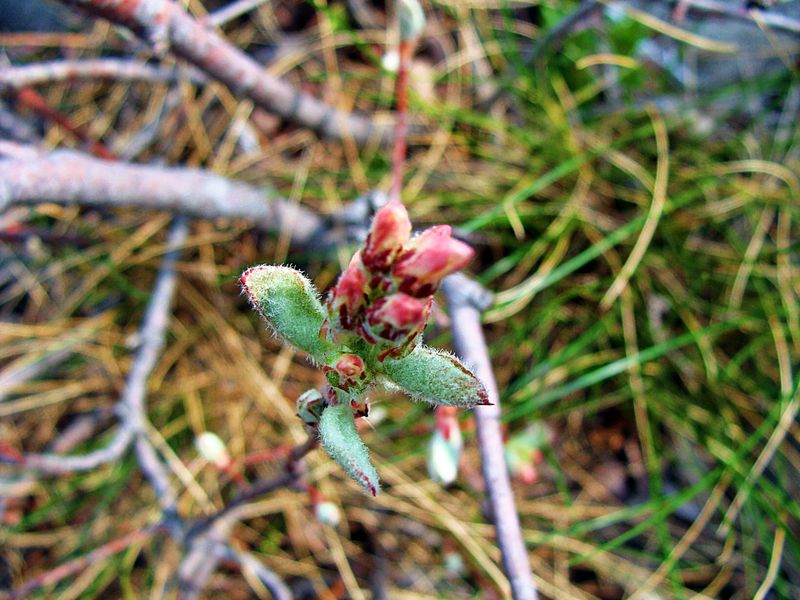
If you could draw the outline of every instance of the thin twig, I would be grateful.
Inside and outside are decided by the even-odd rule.
[[[7,89],[17,89],[38,84],[85,79],[111,79],[121,82],[143,81],[152,82],[168,82],[176,79],[177,72],[173,69],[151,65],[138,61],[127,59],[103,58],[98,59],[64,60],[45,62],[30,65],[12,66],[8,65],[0,67],[0,91]]]
[[[291,486],[298,481],[301,475],[300,460],[319,445],[319,441],[316,433],[311,433],[303,444],[296,446],[290,451],[286,460],[283,474],[272,478],[259,480],[243,490],[217,512],[195,523],[187,532],[187,539],[192,537],[207,529],[215,521],[221,519],[240,506],[275,490]]]
[[[500,425],[500,403],[498,391],[480,321],[480,310],[486,308],[491,299],[479,285],[460,274],[454,274],[444,280],[442,287],[447,299],[453,324],[454,349],[485,385],[491,405],[479,406],[474,409],[483,472],[495,522],[497,540],[502,554],[504,570],[509,579],[515,600],[537,600],[537,590],[522,534],[504,457],[504,449]]]
[[[299,91],[285,81],[269,74],[252,58],[231,44],[215,31],[192,17],[177,3],[171,0],[60,0],[65,4],[71,5],[130,29],[141,38],[153,43],[157,52],[168,48],[213,78],[225,84],[235,93],[248,98],[261,108],[316,131],[324,136],[335,139],[351,138],[362,145],[373,139],[388,143],[391,138],[391,128],[376,124],[367,116],[339,111],[310,95]]]
[[[167,243],[170,249],[165,256],[139,334],[140,345],[126,383],[125,389],[117,405],[120,425],[112,440],[104,447],[84,455],[66,456],[53,453],[31,454],[23,456],[22,465],[26,468],[46,474],[63,474],[90,470],[115,461],[123,455],[133,441],[137,439],[137,453],[144,472],[156,489],[157,495],[165,504],[174,505],[174,495],[171,491],[165,474],[159,470],[159,461],[152,450],[143,449],[140,439],[144,432],[145,415],[144,400],[146,396],[147,381],[163,346],[175,285],[175,263],[179,246],[183,243],[188,233],[188,227],[184,218],[178,217],[169,235]]]
[[[288,453],[284,467],[284,473],[275,477],[258,481],[251,486],[243,490],[217,512],[199,520],[187,527],[183,539],[187,549],[178,571],[178,580],[181,600],[192,600],[197,598],[220,561],[227,557],[240,563],[243,568],[252,568],[276,598],[291,598],[290,594],[282,581],[261,565],[261,569],[254,569],[259,563],[255,558],[235,553],[230,547],[227,542],[231,529],[238,519],[239,508],[252,500],[278,489],[289,487],[298,482],[302,474],[301,463],[303,457],[318,446],[317,433],[310,433],[304,443],[293,448]]]
[[[279,576],[265,566],[263,563],[250,553],[237,552],[229,547],[232,554],[231,558],[235,559],[240,566],[243,572],[249,571],[256,576],[272,595],[275,600],[291,600],[293,596],[292,592]]]
[[[102,143],[94,139],[87,128],[74,122],[69,116],[54,108],[35,90],[30,85],[17,90],[17,98],[19,102],[27,106],[45,118],[59,125],[87,146],[90,152],[96,156],[106,159],[113,159],[117,158]]]
[[[408,82],[410,63],[414,49],[414,41],[403,39],[399,44],[399,62],[395,88],[396,114],[392,160],[392,179],[389,200],[393,202],[400,202],[403,183],[403,179],[407,145],[408,88]]]

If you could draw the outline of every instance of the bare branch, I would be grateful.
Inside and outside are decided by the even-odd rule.
[[[54,453],[30,454],[23,457],[22,465],[29,469],[48,474],[60,474],[91,470],[119,459],[134,440],[141,468],[153,486],[163,507],[172,507],[175,501],[174,494],[170,487],[168,478],[158,457],[145,438],[146,416],[144,402],[146,395],[148,378],[155,365],[164,343],[175,286],[175,266],[180,246],[186,238],[189,230],[185,220],[179,216],[170,232],[167,243],[170,249],[165,256],[139,334],[139,347],[123,393],[117,404],[120,426],[111,441],[104,447],[84,455],[68,456]]]
[[[493,513],[498,544],[503,558],[504,570],[509,579],[515,600],[536,600],[537,592],[521,530],[504,456],[504,450],[500,426],[500,403],[498,391],[480,321],[480,310],[485,308],[492,298],[479,285],[461,274],[454,274],[444,280],[442,288],[446,295],[453,327],[454,345],[457,353],[470,366],[485,385],[491,404],[474,408],[483,473]]]
[[[293,240],[304,244],[316,239],[323,223],[316,214],[283,200],[273,189],[266,187],[257,188],[197,169],[128,164],[97,159],[75,151],[59,151],[34,157],[0,159],[0,212],[10,205],[48,202],[108,207],[133,207],[171,211],[207,219],[226,218],[245,218],[264,230],[277,231],[286,223],[292,223]]]
[[[367,116],[342,112],[309,95],[295,89],[291,84],[268,73],[254,60],[210,28],[194,19],[173,0],[60,0],[65,3],[129,28],[140,37],[155,44],[156,50],[169,48],[177,55],[185,59],[213,78],[225,84],[235,93],[249,98],[257,105],[284,118],[314,130],[327,137],[338,139],[349,137],[362,145],[373,139],[390,142],[391,127],[377,125]]]
[[[294,447],[290,452],[285,464],[285,473],[269,479],[262,479],[255,482],[249,487],[243,490],[216,513],[200,520],[190,527],[187,533],[187,539],[200,534],[212,526],[214,522],[224,518],[244,504],[273,491],[296,484],[301,475],[301,461],[306,455],[318,446],[319,442],[316,432],[310,434],[306,441],[302,444]]]
[[[0,66],[0,90],[9,89],[17,89],[28,86],[60,81],[69,81],[81,79],[110,79],[127,82],[137,81],[158,82],[168,82],[176,79],[176,70],[127,59],[105,58],[101,59],[69,60],[54,61],[20,66]]]
[[[147,438],[146,426],[147,420],[145,401],[147,394],[147,383],[164,346],[176,287],[176,264],[180,254],[180,248],[188,236],[189,227],[185,217],[179,216],[174,221],[167,240],[168,251],[164,256],[139,334],[140,347],[128,378],[124,396],[121,403],[123,410],[128,410],[124,420],[136,433],[135,451],[141,469],[153,488],[162,510],[173,513],[177,500],[165,467]]]
[[[104,447],[86,454],[70,456],[54,453],[26,454],[22,463],[25,468],[45,474],[53,475],[88,471],[116,461],[125,453],[134,438],[134,432],[128,423],[122,423],[110,441]]]

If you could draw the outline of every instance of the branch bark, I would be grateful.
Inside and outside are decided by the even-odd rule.
[[[278,231],[284,226],[290,226],[298,243],[319,242],[319,231],[324,228],[323,220],[313,212],[290,203],[268,187],[258,188],[197,169],[128,164],[97,159],[75,151],[57,151],[49,154],[15,157],[0,161],[0,213],[11,205],[50,202],[112,208],[132,207],[175,212],[208,219],[227,218],[245,218],[263,230]]]
[[[77,7],[88,13],[105,18],[118,25],[127,27],[140,37],[154,44],[156,51],[171,49],[173,53],[194,65],[213,78],[225,84],[236,94],[247,97],[257,105],[284,118],[314,130],[326,137],[337,139],[351,138],[362,146],[374,138],[385,144],[391,141],[391,127],[374,125],[372,119],[364,115],[342,112],[309,95],[295,89],[291,84],[264,71],[263,67],[212,29],[190,16],[174,0],[59,0],[63,3]]]
[[[129,81],[167,82],[176,79],[176,72],[172,69],[147,64],[142,62],[126,59],[103,58],[103,59],[67,60],[52,61],[28,65],[0,66],[0,90],[15,89],[52,82],[85,79],[112,79],[116,81]]]
[[[456,353],[470,366],[485,385],[491,405],[475,407],[474,411],[483,472],[493,513],[497,539],[503,559],[504,570],[509,579],[515,600],[537,600],[537,592],[521,530],[504,456],[504,449],[500,425],[500,400],[480,320],[480,310],[485,309],[491,301],[491,296],[476,283],[459,273],[446,277],[442,286],[450,311]]]

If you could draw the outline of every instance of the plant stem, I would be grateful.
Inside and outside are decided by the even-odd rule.
[[[531,572],[530,564],[522,533],[504,457],[504,449],[500,427],[500,400],[480,320],[480,308],[485,308],[485,303],[478,299],[486,294],[479,285],[459,273],[445,279],[442,286],[447,299],[451,320],[459,325],[452,328],[455,350],[483,383],[486,388],[491,405],[478,406],[474,409],[483,473],[493,514],[498,544],[502,555],[504,570],[510,582],[514,600],[537,600],[537,588]]]
[[[400,202],[407,146],[408,78],[410,62],[415,44],[413,40],[401,40],[399,48],[399,64],[395,87],[396,109],[396,118],[394,134],[394,141],[392,159],[392,183],[389,198],[390,202]]]

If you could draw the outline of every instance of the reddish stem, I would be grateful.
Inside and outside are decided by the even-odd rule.
[[[89,152],[96,156],[108,160],[115,160],[117,157],[101,143],[91,139],[91,137],[86,129],[73,123],[66,115],[52,108],[40,94],[31,87],[23,87],[17,92],[17,96],[21,103],[35,111],[47,119],[56,123],[69,132],[82,142],[88,145]]]
[[[246,490],[249,488],[249,484],[242,472],[237,465],[232,462],[220,469],[240,490]]]
[[[408,92],[408,83],[409,67],[414,47],[414,40],[401,40],[399,48],[399,64],[395,87],[396,107],[396,117],[392,163],[392,183],[389,198],[390,202],[395,201],[400,202],[403,180],[403,175],[407,144],[406,138],[407,134]]]

